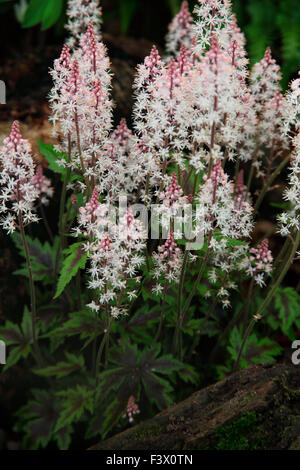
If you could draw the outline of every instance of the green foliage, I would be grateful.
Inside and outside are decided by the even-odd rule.
[[[168,5],[170,9],[172,16],[174,16],[179,12],[181,4],[182,3],[181,0],[167,0]]]
[[[41,29],[44,30],[48,29],[58,22],[59,19],[63,13],[64,1],[62,0],[30,0],[24,18],[22,25],[25,28],[31,27],[41,23]]]
[[[55,294],[54,299],[60,296],[67,284],[71,281],[72,277],[76,275],[79,269],[84,269],[87,259],[87,253],[83,251],[82,243],[78,242],[71,245],[68,249],[64,250],[64,254],[68,255],[64,259]]]
[[[154,325],[156,325],[159,320],[160,310],[158,306],[149,309],[148,305],[145,305],[136,312],[130,319],[126,318],[122,321],[121,319],[118,329],[122,337],[130,337],[131,341],[149,346],[153,344],[153,336],[152,334]]]

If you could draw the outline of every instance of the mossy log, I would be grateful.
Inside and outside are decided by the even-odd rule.
[[[284,364],[272,365],[265,365],[254,366],[235,373],[222,381],[198,391],[183,401],[165,410],[154,417],[106,440],[91,448],[91,450],[240,450],[261,450],[280,449],[300,450],[300,372],[299,367]]]

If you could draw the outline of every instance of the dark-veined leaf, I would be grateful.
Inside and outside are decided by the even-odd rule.
[[[104,325],[103,320],[94,314],[90,309],[86,309],[75,312],[69,314],[69,319],[63,323],[63,325],[51,331],[44,336],[47,337],[69,337],[75,335],[80,335],[81,340],[87,339],[88,343],[89,342],[96,337],[101,334],[104,330]]]
[[[60,399],[60,410],[59,417],[56,423],[54,431],[56,433],[62,428],[73,423],[74,422],[78,422],[86,410],[87,411],[93,412],[94,398],[94,391],[82,385],[77,385],[77,387],[64,390],[57,392],[56,396]]]
[[[83,356],[70,353],[66,352],[65,354],[67,361],[63,361],[59,362],[55,365],[46,367],[41,369],[38,369],[34,371],[37,375],[46,376],[55,376],[59,378],[66,376],[76,371],[83,371],[85,368],[84,360]]]
[[[50,440],[55,439],[60,450],[67,450],[71,441],[71,434],[73,430],[72,426],[69,425],[60,429],[57,433],[53,433],[55,425],[59,416],[57,404],[54,394],[45,390],[32,390],[33,399],[20,409],[16,414],[20,421],[14,427],[14,431],[25,433],[23,441],[24,448],[34,450],[40,447],[45,447],[49,444]]]

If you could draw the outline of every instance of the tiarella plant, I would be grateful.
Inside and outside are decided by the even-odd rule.
[[[110,64],[100,31],[101,18],[98,1],[69,0],[67,28],[70,36],[51,72],[53,84],[49,99],[56,147],[39,142],[39,149],[48,162],[48,169],[60,176],[60,203],[57,232],[53,235],[43,208],[54,194],[51,182],[33,162],[29,143],[21,137],[18,123],[14,122],[10,136],[4,140],[0,155],[1,173],[1,226],[11,235],[25,262],[18,274],[29,278],[31,302],[18,325],[8,321],[0,329],[0,334],[10,347],[6,369],[25,359],[30,362],[32,372],[38,376],[37,385],[18,415],[16,430],[24,432],[24,446],[36,448],[55,440],[60,449],[68,448],[73,433],[78,429],[89,439],[106,435],[139,419],[144,419],[205,383],[206,375],[220,377],[253,363],[274,362],[282,350],[273,338],[279,329],[291,339],[300,326],[298,289],[281,285],[286,273],[299,254],[300,230],[299,78],[293,81],[285,96],[280,93],[280,70],[268,48],[262,60],[249,71],[244,36],[238,27],[229,0],[200,0],[193,20],[186,1],[168,29],[166,58],[161,58],[155,46],[137,70],[134,86],[133,130],[128,129],[125,119],[113,128]],[[277,219],[277,228],[255,244],[252,237],[256,219],[268,193],[279,174],[289,164],[288,179]],[[44,243],[25,234],[26,226],[40,219],[44,221],[50,240]],[[276,257],[268,238],[275,230],[285,239]]]

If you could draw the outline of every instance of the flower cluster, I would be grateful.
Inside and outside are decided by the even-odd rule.
[[[180,249],[174,239],[174,235],[172,231],[170,231],[168,237],[164,243],[158,247],[158,252],[153,252],[153,255],[152,255],[155,267],[153,274],[154,277],[158,282],[153,289],[153,293],[160,294],[163,290],[162,284],[166,285],[173,282],[177,283],[179,280],[180,271],[182,264],[182,253]]]
[[[299,120],[300,108],[300,78],[291,81],[290,88],[286,95],[286,100],[288,105],[285,109],[283,116],[282,129],[285,136],[289,134],[291,127],[294,127],[297,131],[300,126]],[[300,72],[298,72],[299,77],[300,76]]]
[[[167,213],[171,217],[176,215],[179,209],[183,210],[188,201],[188,199],[184,194],[182,187],[178,184],[176,172],[172,172],[170,183],[166,186],[165,190],[159,193],[159,199],[163,202],[157,207],[158,212]]]
[[[281,213],[278,219],[280,227],[280,234],[284,236],[292,234],[295,229],[300,230],[300,158],[300,133],[298,130],[298,133],[293,140],[293,144],[294,148],[291,158],[290,162],[289,175],[289,184],[284,192],[283,197],[286,201],[290,203],[290,211]]]
[[[0,214],[3,215],[1,222],[2,227],[10,233],[14,231],[18,228],[20,221],[26,225],[32,222],[37,222],[38,218],[34,208],[34,204],[41,194],[40,188],[37,187],[35,173],[35,166],[31,154],[31,145],[27,140],[23,139],[19,129],[19,124],[16,120],[12,126],[10,136],[4,139],[2,147],[0,151],[0,164],[1,168],[0,179]]]
[[[221,239],[218,237],[213,237],[211,245],[214,250],[212,260],[212,265],[208,272],[208,278],[210,282],[210,287],[204,296],[209,297],[215,295],[217,300],[221,303],[224,308],[230,307],[230,290],[236,290],[238,286],[232,275],[234,273],[244,274],[249,265],[248,252],[248,244],[237,246],[231,246],[225,238]]]
[[[138,75],[146,76],[144,71],[152,71],[142,91],[137,85],[137,104],[134,109],[134,117],[135,127],[139,134],[142,149],[148,148],[149,173],[153,174],[152,180],[160,180],[164,175],[161,171],[160,165],[163,161],[165,166],[170,159],[170,151],[173,158],[179,165],[183,166],[182,150],[189,146],[188,132],[191,122],[191,102],[186,98],[189,88],[189,73],[192,67],[184,46],[182,46],[178,60],[171,58],[168,64],[162,64],[154,50],[151,54],[151,62],[147,60],[150,66],[139,69]],[[138,77],[137,84],[143,81]]]
[[[255,100],[254,106],[258,115],[262,112],[265,103],[274,97],[277,92],[280,91],[280,83],[281,77],[280,68],[272,57],[270,48],[268,47],[265,52],[263,59],[259,62],[255,64],[251,72],[250,79],[250,87]]]
[[[144,172],[137,164],[135,157],[135,149],[136,141],[132,133],[128,128],[124,117],[120,123],[107,139],[102,152],[101,159],[97,160],[96,168],[99,192],[107,194],[107,201],[114,201],[124,193],[127,197],[135,192],[144,178]]]
[[[95,166],[101,154],[107,137],[111,129],[112,109],[112,104],[110,100],[110,90],[111,76],[109,72],[109,62],[104,45],[100,42],[92,24],[90,22],[88,28],[82,38],[78,47],[71,56],[68,46],[64,46],[61,57],[55,61],[54,68],[51,72],[54,83],[50,96],[52,112],[51,120],[54,125],[54,132],[63,134],[62,150],[68,154],[70,167],[74,169],[79,169],[86,178],[95,177]],[[56,124],[59,124],[58,130]]]
[[[83,235],[89,238],[84,245],[89,257],[91,266],[89,270],[90,277],[89,288],[96,290],[98,301],[88,305],[97,312],[102,308],[106,309],[110,306],[110,314],[115,318],[126,313],[126,309],[123,305],[123,301],[134,299],[136,292],[134,286],[139,280],[137,273],[138,269],[145,262],[142,253],[145,247],[145,230],[141,222],[134,217],[130,208],[120,215],[119,221],[112,217],[107,204],[101,204],[98,199],[99,194],[96,188],[91,199],[84,207],[80,208],[79,225],[73,232],[78,236]]]
[[[77,46],[82,36],[85,32],[89,24],[91,23],[95,29],[99,37],[101,33],[100,28],[102,20],[102,14],[99,0],[68,0],[68,5],[67,12],[68,22],[65,27],[70,35],[68,41],[68,45],[72,48]]]
[[[205,235],[216,229],[220,232],[223,237],[237,238],[249,237],[253,225],[251,216],[252,212],[252,208],[248,201],[243,199],[242,197],[236,198],[234,194],[234,187],[233,183],[229,181],[228,176],[223,170],[221,164],[221,160],[219,160],[214,167],[209,178],[206,174],[204,177],[204,182],[197,197],[198,202],[197,207],[196,218],[199,226]],[[214,240],[212,240],[210,245],[214,248]]]
[[[134,415],[136,415],[140,413],[140,410],[137,403],[136,404],[135,399],[133,395],[131,395],[128,400],[128,402],[126,412],[123,416],[123,418],[124,418],[128,417],[129,423],[132,423],[134,420]]]
[[[54,189],[51,185],[51,180],[44,175],[43,173],[43,169],[42,165],[38,165],[35,174],[32,179],[32,182],[38,192],[39,196],[40,203],[44,205],[48,205],[49,203],[49,198],[52,198],[54,193]]]
[[[211,43],[211,34],[213,33],[219,40],[222,47],[227,45],[228,41],[228,37],[227,36],[229,32],[233,31],[234,19],[231,9],[231,0],[199,0],[199,4],[195,8],[195,13],[198,18],[194,26],[194,34],[197,39],[197,43],[195,49],[196,52],[199,56],[203,54],[206,48]]]
[[[264,279],[265,275],[269,276],[271,274],[272,270],[273,257],[271,252],[269,249],[269,244],[268,239],[264,239],[256,248],[251,248],[250,251],[251,255],[249,260],[251,264],[248,269],[248,273],[253,277],[256,283],[260,286],[264,286],[265,284]]]
[[[235,158],[236,149],[252,136],[255,122],[255,116],[251,110],[251,101],[248,90],[237,69],[232,63],[232,54],[220,47],[217,37],[213,35],[211,39],[209,51],[200,59],[199,66],[193,69],[192,77],[189,83],[192,91],[191,97],[193,105],[189,119],[193,133],[193,141],[197,148],[205,146],[209,148],[209,153],[204,151],[195,155],[191,162],[198,171],[204,168],[209,159],[215,161],[224,157],[222,147],[226,145],[228,158]]]
[[[177,57],[183,44],[188,50],[192,47],[194,35],[193,28],[193,19],[189,11],[188,2],[185,0],[182,3],[181,8],[179,12],[174,18],[170,24],[168,33],[166,37],[166,50],[168,55],[172,56]]]
[[[80,177],[68,186],[82,191],[89,201],[79,211],[79,224],[75,232],[89,238],[85,245],[90,257],[90,287],[98,290],[99,298],[92,308],[109,307],[116,318],[122,310],[125,297],[120,304],[118,297],[128,286],[129,279],[136,279],[143,259],[141,253],[145,246],[144,229],[129,210],[117,223],[108,210],[108,203],[113,208],[124,194],[132,205],[137,202],[146,203],[146,211],[155,201],[155,212],[169,216],[162,225],[168,235],[164,243],[159,245],[153,256],[157,293],[162,292],[162,281],[178,282],[183,258],[182,250],[175,241],[179,232],[174,224],[178,214],[190,202],[196,203],[196,215],[192,222],[193,238],[202,235],[208,240],[211,284],[216,276],[217,297],[226,308],[229,304],[228,291],[236,286],[230,273],[239,272],[250,274],[248,242],[252,228],[251,183],[252,173],[261,178],[260,183],[264,184],[278,162],[289,150],[289,138],[298,127],[300,79],[293,81],[289,92],[284,97],[280,90],[280,70],[268,47],[262,60],[255,64],[249,76],[244,36],[238,26],[229,0],[200,0],[195,10],[197,17],[195,25],[185,0],[170,26],[166,43],[167,55],[163,60],[155,46],[137,70],[134,86],[133,131],[129,130],[124,118],[114,131],[112,125],[112,105],[110,97],[111,78],[106,50],[101,41],[98,1],[69,1],[70,22],[68,26],[73,38],[64,48],[51,73],[54,81],[50,99],[53,113],[52,120],[62,138],[60,147],[68,156],[67,166]],[[299,136],[293,139],[295,148],[291,162],[290,185],[283,197],[293,205],[291,211],[280,215],[281,234],[286,235],[299,226]],[[246,188],[243,179],[243,164],[249,162],[251,170]],[[235,175],[231,182],[228,174],[233,160],[236,164]],[[127,298],[134,297],[136,290],[132,288]],[[233,238],[242,242],[230,244]]]

